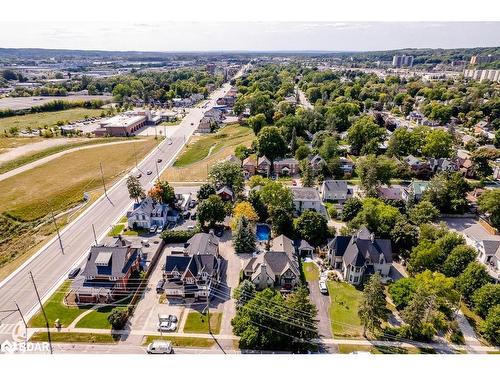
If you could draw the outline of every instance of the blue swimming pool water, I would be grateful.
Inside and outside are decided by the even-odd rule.
[[[268,225],[261,224],[257,224],[256,229],[256,234],[257,240],[261,241],[265,241],[269,240],[270,236],[270,229]]]

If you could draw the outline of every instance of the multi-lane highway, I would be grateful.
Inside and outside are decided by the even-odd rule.
[[[36,295],[29,274],[31,270],[42,298],[50,295],[66,277],[69,270],[83,261],[90,247],[94,243],[93,224],[98,238],[103,238],[112,224],[125,214],[132,204],[126,186],[125,177],[107,189],[107,195],[103,196],[89,207],[77,218],[61,231],[61,237],[64,250],[63,254],[56,236],[36,254],[27,261],[15,272],[0,283],[0,310],[15,309],[15,301],[23,312],[27,318],[39,309]],[[192,108],[185,117],[172,137],[163,141],[147,155],[145,159],[138,164],[138,169],[143,172],[140,180],[145,189],[149,189],[153,184],[156,177],[156,166],[160,173],[172,163],[196,128],[204,113],[214,105],[217,99],[223,96],[230,88],[230,84],[226,84],[211,94],[207,106]],[[5,314],[0,315],[0,342],[11,336],[8,328],[19,322],[20,317],[18,313],[5,317]],[[151,175],[146,174],[147,169],[153,171]],[[157,163],[157,159],[163,159],[162,163]],[[102,167],[106,167],[104,159]]]

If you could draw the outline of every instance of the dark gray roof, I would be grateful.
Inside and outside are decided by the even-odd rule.
[[[299,246],[298,245],[299,250],[314,250],[314,247],[310,245],[307,241],[303,240],[301,240]]]
[[[492,240],[483,240],[483,245],[485,252],[486,255],[494,255],[500,248],[500,241]]]
[[[212,233],[197,233],[187,241],[189,245],[186,250],[187,253],[191,255],[198,254],[210,254],[216,256],[218,255],[218,249],[219,241],[217,237]]]
[[[293,194],[293,199],[296,201],[320,201],[319,193],[318,192],[315,188],[309,187],[291,187],[291,190]]]
[[[143,214],[149,217],[164,217],[167,212],[166,206],[159,203],[154,200],[150,197],[147,197],[139,203],[134,204],[134,208],[128,215],[131,216],[139,214]]]
[[[103,276],[107,276],[119,278],[123,277],[127,273],[139,254],[139,250],[138,249],[125,246],[102,246],[92,246],[90,252],[87,262],[83,271],[82,275],[88,278]]]
[[[173,255],[169,255],[166,257],[165,268],[165,272],[170,273],[176,271],[180,273],[180,279],[182,279],[188,270],[196,278],[200,272],[205,272],[209,275],[212,275],[219,270],[219,264],[218,259],[213,255],[209,254],[197,255],[199,254],[191,256]]]
[[[269,251],[264,254],[264,260],[268,267],[270,267],[274,274],[280,275],[288,265],[289,265],[292,270],[297,274],[299,273],[297,266],[293,263],[285,252],[275,251]]]
[[[325,191],[334,192],[339,192],[347,194],[348,190],[347,181],[343,180],[325,180],[322,185],[322,186]]]

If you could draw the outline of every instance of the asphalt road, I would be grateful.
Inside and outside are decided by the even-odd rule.
[[[103,238],[113,223],[126,213],[132,203],[128,195],[125,181],[126,177],[107,189],[107,195],[93,204],[77,218],[60,232],[64,250],[63,254],[56,236],[48,244],[19,268],[16,272],[0,283],[0,310],[15,309],[15,301],[27,319],[39,309],[36,295],[29,274],[30,270],[32,272],[42,299],[48,297],[61,283],[71,269],[83,261],[94,241],[93,224],[98,238]],[[211,94],[210,104],[203,108],[193,108],[182,121],[176,132],[171,138],[172,144],[167,140],[161,142],[137,167],[144,172],[140,181],[146,189],[151,187],[156,177],[156,165],[160,172],[174,161],[176,155],[183,147],[196,128],[204,113],[221,97],[231,88],[228,83],[221,88]],[[0,327],[7,327],[18,322],[20,318],[19,314],[0,313]],[[4,333],[5,329],[0,331],[0,342],[12,335]],[[152,170],[152,175],[146,175],[146,170]],[[159,158],[163,159],[162,164],[156,164]],[[103,168],[106,168],[106,161],[103,161]]]

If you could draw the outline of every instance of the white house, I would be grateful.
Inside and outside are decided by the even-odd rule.
[[[318,192],[315,188],[309,187],[290,187],[293,194],[293,201],[295,209],[295,213],[299,215],[304,212],[308,210],[313,210],[320,213],[326,217],[327,215],[326,209],[322,202],[322,201]]]
[[[155,201],[152,197],[147,197],[140,202],[135,204],[132,210],[127,213],[128,223],[129,228],[139,228],[148,229],[155,225],[159,227],[163,227],[166,224],[168,207]]]

